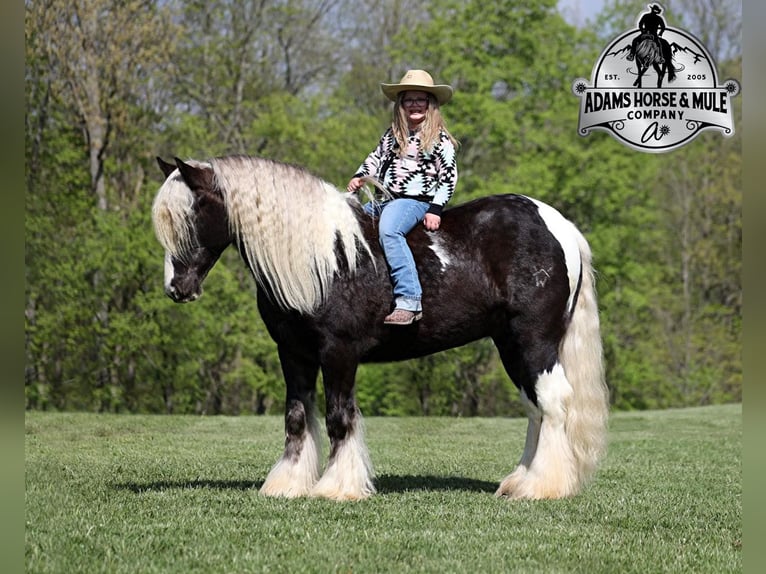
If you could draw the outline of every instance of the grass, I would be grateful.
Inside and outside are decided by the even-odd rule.
[[[721,573],[742,571],[742,405],[728,405],[692,409],[613,414],[610,425],[610,452],[594,483],[578,497],[560,501],[512,502],[493,497],[497,483],[513,468],[523,448],[525,419],[367,418],[367,439],[376,468],[379,494],[364,502],[340,503],[310,499],[275,499],[259,496],[258,488],[282,450],[282,417],[191,417],[26,413],[26,506],[25,563],[27,572],[144,572],[454,572]]]

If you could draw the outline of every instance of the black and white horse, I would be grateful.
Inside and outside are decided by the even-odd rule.
[[[342,500],[366,498],[375,492],[372,466],[363,435],[362,417],[355,399],[355,376],[359,363],[409,359],[492,337],[508,375],[519,389],[529,417],[525,448],[517,467],[501,483],[496,494],[513,498],[560,498],[576,494],[593,473],[605,449],[608,398],[604,381],[599,321],[589,245],[576,227],[548,205],[520,195],[487,196],[444,211],[440,230],[432,233],[419,226],[408,235],[423,287],[423,319],[407,327],[383,325],[383,318],[391,311],[392,289],[373,219],[364,214],[357,196],[343,192],[303,169],[256,157],[228,156],[204,162],[175,160],[174,165],[157,158],[166,178],[152,206],[156,236],[165,249],[165,291],[176,303],[198,299],[204,278],[226,248],[234,243],[256,280],[259,312],[277,347],[286,384],[285,448],[261,487],[262,494],[288,497],[311,496]],[[321,368],[326,400],[326,429],[330,442],[329,459],[323,471],[320,434],[315,405],[317,377]]]

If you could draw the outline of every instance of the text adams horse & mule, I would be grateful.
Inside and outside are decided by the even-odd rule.
[[[392,289],[373,219],[363,213],[359,200],[298,167],[247,156],[228,156],[205,161],[158,161],[166,177],[153,204],[154,231],[166,251],[165,291],[176,302],[194,301],[207,274],[227,247],[234,243],[255,278],[259,312],[277,347],[286,384],[285,451],[266,477],[260,492],[274,496],[313,496],[339,500],[366,498],[375,492],[372,469],[354,391],[356,370],[361,362],[395,361],[426,355],[488,337],[494,341],[506,371],[519,390],[528,414],[527,437],[519,464],[500,484],[496,494],[513,498],[559,498],[577,494],[594,471],[605,448],[608,401],[603,372],[599,321],[589,246],[579,231],[553,208],[525,196],[507,195],[477,199],[444,211],[440,230],[432,233],[419,226],[408,235],[423,286],[424,318],[408,327],[383,325],[383,318],[391,311]],[[326,430],[330,440],[329,459],[322,472],[320,430],[315,407],[317,377],[321,368],[326,400]]]

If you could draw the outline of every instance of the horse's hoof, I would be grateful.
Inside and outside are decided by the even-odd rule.
[[[312,489],[308,494],[309,497],[314,498],[322,498],[339,502],[352,501],[359,501],[369,499],[374,493],[374,488],[369,488],[361,490],[346,490],[327,488],[323,488],[321,487]]]

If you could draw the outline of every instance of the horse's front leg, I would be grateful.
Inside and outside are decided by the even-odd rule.
[[[341,351],[330,352],[331,357],[323,361],[322,369],[326,400],[326,424],[330,442],[330,453],[327,468],[319,481],[311,491],[310,495],[337,500],[355,500],[367,498],[375,492],[372,466],[365,442],[362,416],[355,401],[354,390],[357,360]]]
[[[270,496],[298,497],[308,495],[320,476],[321,443],[319,425],[315,412],[316,394],[316,383],[319,367],[317,363],[291,354],[280,347],[279,354],[282,368],[286,383],[285,446],[283,454],[271,470],[260,490],[262,494]]]

